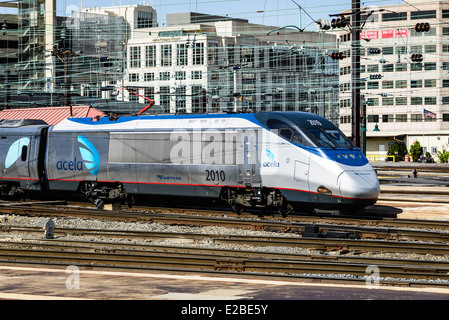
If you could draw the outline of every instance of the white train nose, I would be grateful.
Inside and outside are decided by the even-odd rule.
[[[368,170],[364,171],[345,171],[339,176],[338,181],[341,196],[345,198],[366,199],[371,199],[378,198],[380,191],[380,187],[378,179],[376,174],[374,170]]]

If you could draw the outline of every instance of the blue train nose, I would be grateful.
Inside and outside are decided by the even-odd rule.
[[[374,170],[367,170],[361,171],[345,171],[339,176],[338,180],[338,184],[340,189],[340,193],[343,198],[364,199],[378,199],[380,191],[380,187],[378,179],[376,174]]]

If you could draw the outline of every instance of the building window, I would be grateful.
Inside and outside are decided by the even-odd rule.
[[[421,88],[422,86],[422,80],[411,80],[410,83],[410,87],[413,88]]]
[[[165,111],[169,111],[170,109],[170,87],[168,86],[161,86],[160,89],[160,104],[163,110]]]
[[[205,96],[201,85],[194,85],[191,87],[192,93],[192,112],[195,113],[201,113],[206,111],[205,108]]]
[[[449,79],[443,79],[442,82],[442,87],[445,88],[449,88]]]
[[[160,79],[158,80],[162,81],[165,81],[170,80],[170,72],[160,72]]]
[[[422,53],[422,45],[418,45],[416,46],[410,46],[410,52],[411,54],[416,53]]]
[[[195,43],[195,45],[193,49],[193,64],[196,65],[203,65],[204,63],[204,43]]]
[[[394,88],[394,81],[390,80],[392,81],[388,80],[390,81],[382,81],[382,88],[385,89],[390,89]]]
[[[443,119],[441,119],[445,122],[449,122],[449,113],[443,113]]]
[[[443,27],[442,30],[442,35],[445,36],[449,36],[449,28],[447,27]]]
[[[436,105],[436,97],[425,97],[424,100],[425,105]]]
[[[373,82],[368,82],[367,85],[367,89],[379,89],[379,82],[375,81]]]
[[[442,97],[442,104],[446,105],[449,104],[449,96],[446,96]]]
[[[140,46],[136,46],[134,47],[130,47],[130,68],[140,68],[141,66],[141,50]]]
[[[152,12],[137,11],[137,24],[136,28],[149,28],[153,27],[152,22],[152,17],[153,19]]]
[[[148,67],[155,67],[156,65],[156,46],[152,45],[148,46],[146,46],[145,57],[145,66]]]
[[[422,117],[424,116],[420,113],[418,114],[411,114],[411,122],[422,122]]]
[[[436,70],[436,62],[428,62],[424,63],[424,70],[429,71]]]
[[[176,88],[176,112],[181,113],[185,113],[186,111],[186,86],[180,86]]]
[[[392,13],[383,13],[382,16],[382,21],[394,21],[407,20],[407,12],[394,12]]]
[[[396,80],[396,88],[407,88],[407,80]]]
[[[425,45],[424,48],[425,49],[425,53],[436,53],[436,45]]]
[[[145,73],[144,76],[144,81],[148,82],[150,81],[154,81],[155,79],[154,73]]]
[[[367,105],[370,106],[378,106],[379,104],[379,98],[368,98],[367,101]]]
[[[191,73],[191,77],[193,80],[197,80],[202,79],[202,71],[192,71]]]
[[[411,105],[422,105],[423,101],[422,97],[411,97]]]
[[[368,119],[367,119],[369,123],[378,123],[379,121],[379,115],[368,115]]]
[[[216,65],[218,62],[218,48],[217,50],[218,45],[215,43],[208,43],[208,49],[207,47],[208,55],[208,64],[211,65]]]
[[[137,73],[130,73],[129,76],[129,82],[138,82],[139,80],[139,74]]]
[[[382,122],[393,122],[394,120],[394,115],[382,115]]]
[[[378,72],[379,70],[379,66],[378,64],[375,64],[371,65],[367,65],[367,72],[370,73]],[[349,66],[348,68],[350,68]]]
[[[411,71],[422,71],[423,66],[422,63],[411,63]]]
[[[396,105],[407,105],[407,97],[396,97]]]
[[[382,98],[382,105],[385,106],[389,106],[394,105],[394,98],[390,97],[386,98]]]
[[[176,71],[175,74],[175,79],[178,80],[186,80],[186,71]]]
[[[396,71],[399,72],[403,71],[407,71],[407,64],[405,63],[396,63]]]
[[[424,87],[428,88],[431,87],[436,87],[436,79],[427,79],[425,80],[424,81]]]
[[[183,66],[188,64],[187,48],[185,44],[177,44],[177,65],[179,66]]]
[[[383,47],[382,50],[383,55],[390,55],[394,54],[394,47]]]
[[[449,45],[444,45],[443,43],[442,50],[443,53],[448,53],[449,51]]]
[[[442,70],[449,70],[449,62],[442,62]]]
[[[410,12],[410,18],[411,20],[424,19],[429,19],[436,18],[436,10],[420,10],[418,11],[414,11]]]
[[[396,117],[396,122],[407,122],[407,114],[397,114]]]
[[[172,64],[172,45],[161,45],[161,66],[171,66]]]

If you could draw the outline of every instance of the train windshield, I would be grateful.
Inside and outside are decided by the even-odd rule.
[[[307,131],[310,133],[319,146],[326,148],[355,148],[351,141],[342,134],[339,130],[335,129],[308,129]]]

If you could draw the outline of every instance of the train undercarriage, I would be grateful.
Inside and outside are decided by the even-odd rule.
[[[293,211],[293,207],[288,202],[279,190],[268,188],[253,187],[249,184],[244,188],[240,188],[224,187],[221,192],[220,199],[226,201],[237,214],[239,214],[246,208],[255,208],[260,209],[264,212],[271,210],[277,210],[284,218]]]

